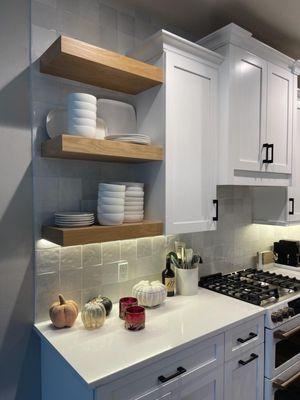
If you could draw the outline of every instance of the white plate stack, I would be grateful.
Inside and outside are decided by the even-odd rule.
[[[125,196],[124,221],[128,223],[132,222],[139,222],[143,221],[144,217],[144,183],[126,182],[122,182],[126,187]],[[119,185],[121,182],[118,182]]]
[[[83,93],[70,93],[68,96],[68,133],[72,135],[85,136],[83,137],[94,138],[96,134],[97,112],[97,100],[95,96],[89,94]]]
[[[151,139],[149,136],[140,134],[132,134],[128,135],[116,134],[111,134],[113,135],[109,135],[104,139],[114,141],[128,142],[131,143],[147,145],[151,144]]]
[[[121,225],[124,221],[124,214],[125,192],[126,187],[125,184],[116,184],[100,183],[98,190],[98,198],[97,211],[98,221],[100,225]]]
[[[59,213],[55,213],[55,225],[61,227],[74,227],[89,226],[94,224],[95,218],[93,213],[77,212],[57,212]]]

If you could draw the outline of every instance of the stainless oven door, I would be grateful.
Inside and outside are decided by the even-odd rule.
[[[268,329],[265,329],[265,377],[272,379],[280,374],[300,360],[300,315],[298,315],[291,320],[272,330]]]
[[[300,400],[300,362],[298,362],[277,377],[272,380],[265,378],[265,393],[264,400]]]

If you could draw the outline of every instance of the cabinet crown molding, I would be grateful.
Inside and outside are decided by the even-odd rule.
[[[211,63],[219,65],[224,61],[224,57],[219,54],[204,47],[181,37],[165,30],[160,30],[141,43],[142,44],[127,53],[127,56],[140,60],[151,62],[153,60],[159,58],[164,51],[175,49],[182,52],[188,53],[193,56],[198,57]]]
[[[231,23],[198,40],[196,43],[213,51],[216,51],[222,47],[229,45],[232,45],[240,47],[266,60],[284,68],[291,70],[293,73],[298,74],[294,69],[295,60],[288,56],[253,37],[252,33],[233,23]]]

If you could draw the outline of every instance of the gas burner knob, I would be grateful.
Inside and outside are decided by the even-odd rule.
[[[278,318],[278,313],[277,312],[273,312],[271,315],[271,318],[272,322],[277,323],[279,321]]]
[[[290,317],[295,316],[295,312],[293,308],[291,307],[289,307],[288,310],[289,316],[292,316]]]
[[[289,318],[290,314],[289,313],[289,309],[290,308],[286,307],[282,309],[282,314],[283,318]]]

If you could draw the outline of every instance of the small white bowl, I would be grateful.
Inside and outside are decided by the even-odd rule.
[[[126,198],[125,201],[125,206],[130,206],[143,205],[144,203],[144,199],[140,198]]]
[[[73,119],[74,118],[83,118],[92,119],[96,121],[97,116],[96,112],[79,108],[79,109],[72,108],[68,113],[68,117]]]
[[[124,207],[125,213],[130,212],[138,212],[136,213],[143,211],[144,209],[143,205],[133,206],[126,206],[125,204],[125,209]]]
[[[94,128],[96,128],[96,119],[82,118],[74,118],[69,116],[68,121],[69,127],[84,126],[90,126]]]
[[[126,185],[126,189],[127,188],[137,187],[143,189],[144,187],[144,183],[130,182],[113,182],[116,184],[121,184]]]
[[[124,206],[120,205],[111,205],[100,204],[97,208],[97,212],[101,214],[108,213],[124,213]]]
[[[124,199],[120,198],[107,197],[103,197],[101,196],[98,200],[98,205],[102,205],[100,204],[107,205],[120,205],[124,207]]]
[[[94,127],[88,126],[73,126],[68,129],[68,134],[72,135],[81,136],[89,138],[94,138],[95,136],[96,129]]]
[[[136,211],[132,211],[134,212],[130,211],[128,212],[127,210],[125,213],[125,216],[129,215],[130,216],[134,216],[139,217],[144,215],[144,212]]]
[[[99,190],[98,193],[98,198],[107,197],[119,198],[124,200],[125,198],[125,192],[116,192],[105,190]]]
[[[97,106],[93,104],[87,102],[81,101],[68,101],[68,110],[69,114],[73,109],[79,110],[78,109],[91,111],[92,112],[96,112],[97,110]]]
[[[137,187],[127,187],[126,185],[126,192],[139,193],[144,193],[144,192],[143,188]]]
[[[97,103],[97,99],[95,96],[85,93],[70,93],[68,96],[68,101],[79,101],[91,103],[91,104],[96,105]]]
[[[124,213],[117,214],[107,213],[98,213],[97,216],[99,224],[104,225],[109,225],[107,226],[114,225],[120,225],[123,223],[124,219]]]
[[[98,187],[100,191],[105,191],[105,190],[109,191],[118,192],[125,192],[126,186],[124,185],[120,185],[105,183],[99,183]]]
[[[125,215],[124,219],[124,223],[136,222],[140,222],[144,220],[144,217],[143,216],[129,215]]]
[[[131,192],[126,190],[126,198],[143,198],[144,196],[144,192]]]

